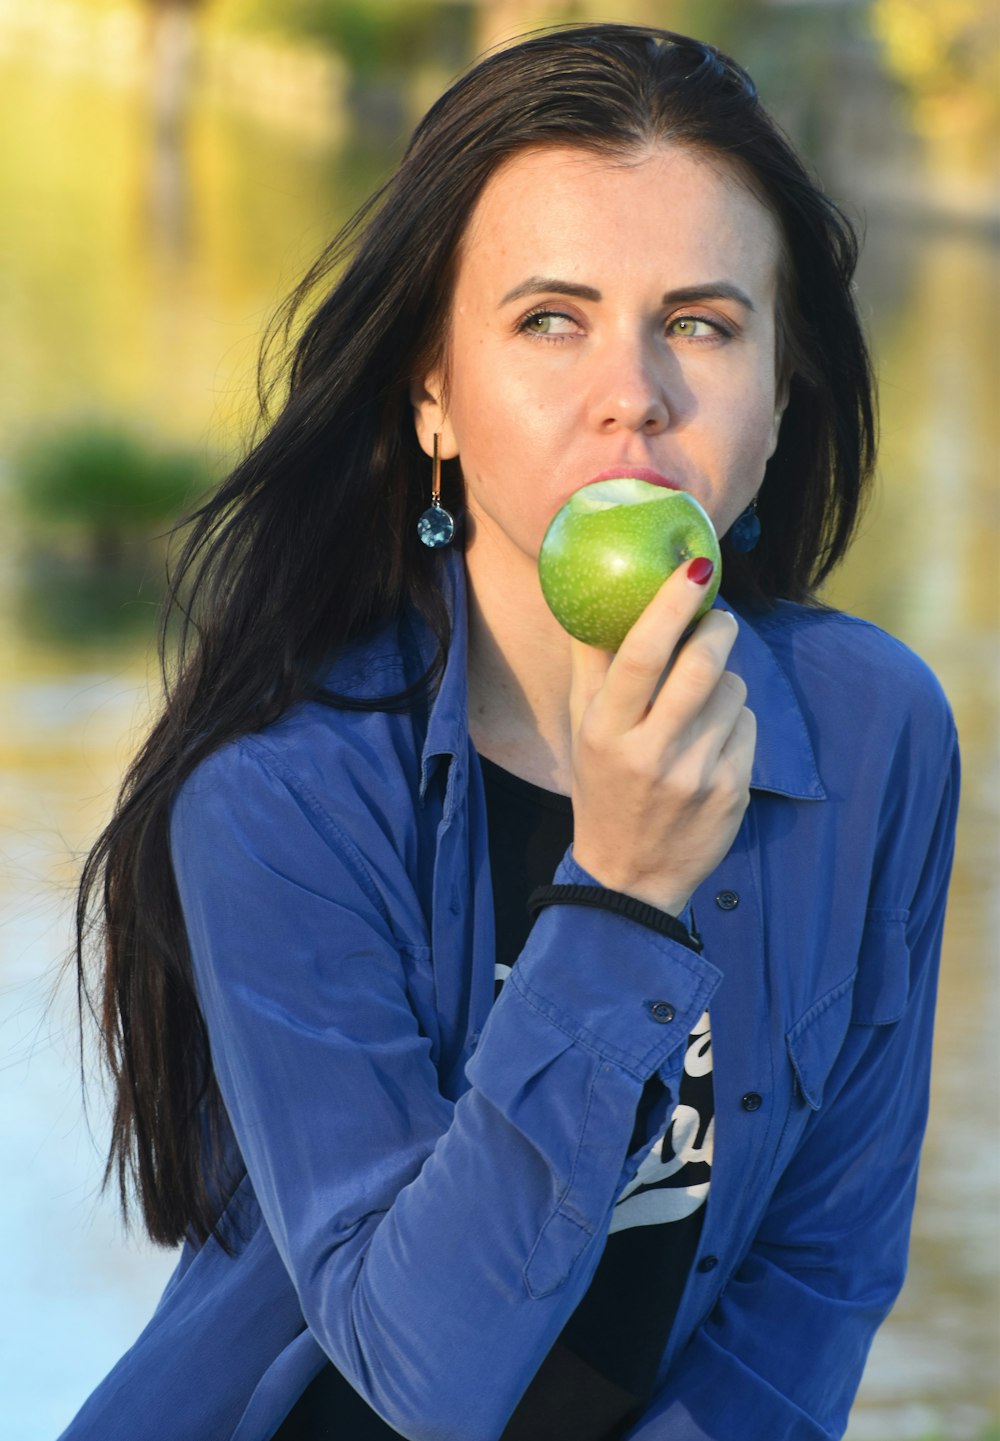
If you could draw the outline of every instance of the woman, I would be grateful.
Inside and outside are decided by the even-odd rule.
[[[198,517],[181,572],[197,635],[85,875],[80,913],[101,881],[106,939],[101,1016],[118,1091],[112,1154],[123,1188],[133,1174],[150,1235],[185,1249],[150,1326],[65,1433],[68,1438],[370,1437],[809,1441],[841,1435],[871,1339],[901,1284],[926,1105],[934,985],[957,791],[954,727],[937,684],[916,657],[872,626],[822,608],[814,592],[847,547],[871,469],[873,416],[868,362],[851,295],[855,240],[760,107],[746,74],[711,48],[669,33],[599,26],[540,35],[486,59],[433,106],[379,202],[310,278],[319,281],[356,245],[297,342],[286,403],[269,432]],[[535,564],[547,521],[582,484],[627,473],[691,490],[725,536],[722,598],[690,632],[712,567],[699,557],[668,580],[613,657],[570,640],[544,607]]]

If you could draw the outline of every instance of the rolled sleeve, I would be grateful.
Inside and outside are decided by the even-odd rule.
[[[638,1163],[626,1153],[644,1080],[660,1067],[681,1066],[687,1027],[703,1010],[719,975],[703,959],[621,916],[562,906],[540,917],[466,1069],[471,1088],[455,1103],[442,1094],[430,1047],[406,992],[407,947],[421,960],[416,939],[396,935],[381,885],[352,841],[251,739],[219,752],[184,787],[174,810],[171,851],[220,1088],[264,1218],[319,1344],[375,1410],[413,1441],[493,1441],[590,1282],[616,1197]],[[650,1012],[656,1002],[670,1002],[670,1021]]]

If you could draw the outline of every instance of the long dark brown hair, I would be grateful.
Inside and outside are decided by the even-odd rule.
[[[218,491],[190,518],[160,635],[165,697],[162,713],[126,774],[113,817],[87,858],[79,890],[77,959],[81,1010],[95,1017],[114,1086],[112,1134],[105,1181],[116,1175],[125,1209],[135,1189],[149,1236],[166,1245],[211,1234],[228,1183],[222,1156],[234,1149],[212,1067],[170,861],[167,818],[177,789],[200,761],[231,738],[265,727],[308,696],[348,703],[317,688],[317,676],[345,643],[413,606],[423,614],[437,639],[439,655],[418,691],[433,687],[450,633],[431,557],[416,538],[416,519],[427,502],[428,466],[415,437],[408,383],[442,357],[456,252],[475,202],[499,164],[525,146],[561,143],[619,155],[665,141],[721,157],[739,172],[780,221],[784,249],[778,308],[779,366],[790,397],[760,497],[762,543],[747,557],[724,546],[725,595],[764,606],[777,596],[808,601],[847,547],[871,467],[875,428],[869,360],[850,291],[858,247],[850,224],[816,185],[762,106],[745,71],[712,47],[665,31],[599,25],[542,32],[487,57],[443,94],[418,127],[397,172],[332,242],[278,315],[265,341],[264,357],[307,316],[287,361],[280,411]],[[454,463],[446,475],[446,504],[461,506],[461,477]],[[99,972],[91,982],[84,959],[93,950]]]

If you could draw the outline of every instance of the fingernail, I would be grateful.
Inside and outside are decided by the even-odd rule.
[[[688,564],[687,571],[687,576],[689,580],[698,585],[706,585],[714,572],[714,564],[711,559],[704,557],[697,557]]]

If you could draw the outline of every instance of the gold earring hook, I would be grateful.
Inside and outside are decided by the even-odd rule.
[[[440,505],[441,471],[439,435],[436,431],[433,435],[432,490],[431,506],[419,517],[417,528],[419,537],[423,544],[434,550],[449,545],[455,533],[455,519]]]
[[[432,505],[438,505],[440,500],[440,470],[439,435],[436,431],[433,436],[432,488]]]

